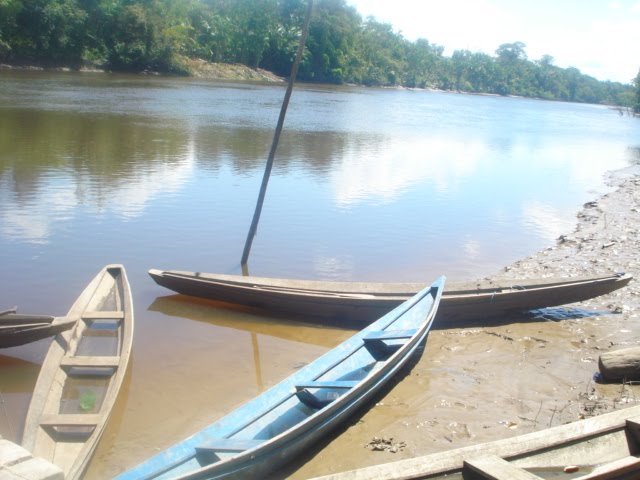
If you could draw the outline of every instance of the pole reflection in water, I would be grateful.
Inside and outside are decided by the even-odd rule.
[[[256,381],[259,391],[264,391],[264,387],[261,370],[260,361],[259,347],[257,334],[252,332],[251,335],[252,344],[254,357],[254,361],[256,373]]]

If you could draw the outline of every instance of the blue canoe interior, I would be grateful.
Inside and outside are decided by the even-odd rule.
[[[373,397],[396,374],[426,338],[434,319],[446,280],[442,276],[431,285],[347,340],[252,400],[206,428],[120,475],[117,479],[184,478],[257,478],[277,469],[311,446],[332,429],[338,426]]]

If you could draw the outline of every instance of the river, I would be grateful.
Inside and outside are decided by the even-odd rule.
[[[0,282],[0,310],[17,304],[21,312],[63,315],[89,280],[107,263],[124,263],[132,286],[136,313],[136,333],[130,374],[87,477],[104,479],[203,427],[349,336],[353,332],[239,310],[230,311],[176,296],[154,284],[145,272],[152,268],[241,273],[240,260],[284,92],[284,86],[191,79],[94,74],[0,71],[0,261],[5,271]],[[640,122],[606,107],[512,98],[423,91],[296,85],[247,269],[252,275],[336,280],[395,281],[430,281],[442,273],[455,282],[490,275],[510,263],[554,243],[558,235],[572,230],[580,206],[607,190],[602,174],[639,161]],[[49,341],[4,350],[0,356],[0,436],[19,440],[30,396]],[[318,461],[305,474],[324,473]]]

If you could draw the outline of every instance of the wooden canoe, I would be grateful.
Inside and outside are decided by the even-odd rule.
[[[232,304],[255,307],[274,312],[310,317],[322,317],[360,322],[368,322],[386,313],[416,293],[420,288],[420,284],[408,283],[373,283],[296,280],[178,271],[152,270],[148,272],[156,283],[181,294]],[[579,302],[614,291],[628,284],[633,277],[624,273],[600,277],[534,280],[496,281],[486,280],[465,284],[450,284],[445,291],[438,312],[438,319],[448,322],[500,317],[530,310]]]
[[[243,406],[192,436],[117,477],[119,480],[169,478],[262,478],[285,463],[295,458],[371,399],[395,374],[425,339],[432,324],[444,284],[444,277],[436,282],[344,342]]]
[[[107,422],[124,378],[131,352],[134,322],[133,308],[130,289],[124,268],[120,265],[108,265],[102,269],[81,294],[70,309],[66,317],[76,319],[73,328],[56,335],[44,360],[26,417],[22,445],[36,457],[40,457],[62,468],[67,480],[79,478],[87,466]]]
[[[427,478],[432,479],[451,479],[538,480],[545,478],[570,478],[574,480],[640,479],[640,406],[634,406],[587,419],[512,438],[364,468],[321,477],[315,480],[391,480]]]
[[[45,315],[29,315],[16,313],[15,309],[0,312],[0,348],[6,348],[18,346],[56,335],[61,332],[72,328],[75,323],[75,320],[65,317],[56,317]]]

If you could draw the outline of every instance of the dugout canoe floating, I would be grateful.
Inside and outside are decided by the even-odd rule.
[[[75,320],[67,317],[57,317],[46,315],[38,315],[20,314],[16,313],[15,309],[0,312],[0,348],[8,348],[22,345],[50,337],[73,327]]]
[[[334,282],[284,279],[151,269],[148,273],[156,283],[181,294],[232,304],[260,308],[268,311],[310,317],[321,317],[363,322],[370,322],[391,310],[418,292],[421,284],[411,283],[388,283]],[[612,292],[628,284],[633,276],[626,274],[614,274],[600,277],[533,280],[494,281],[486,280],[465,284],[449,284],[444,292],[437,317],[448,322],[500,317],[505,315],[578,302]]]
[[[108,265],[99,272],[74,303],[66,317],[75,320],[74,327],[55,336],[42,365],[27,414],[22,445],[36,457],[40,457],[60,467],[68,480],[81,477],[104,430],[124,378],[131,352],[134,323],[134,316],[130,288],[124,268],[120,265]]]

